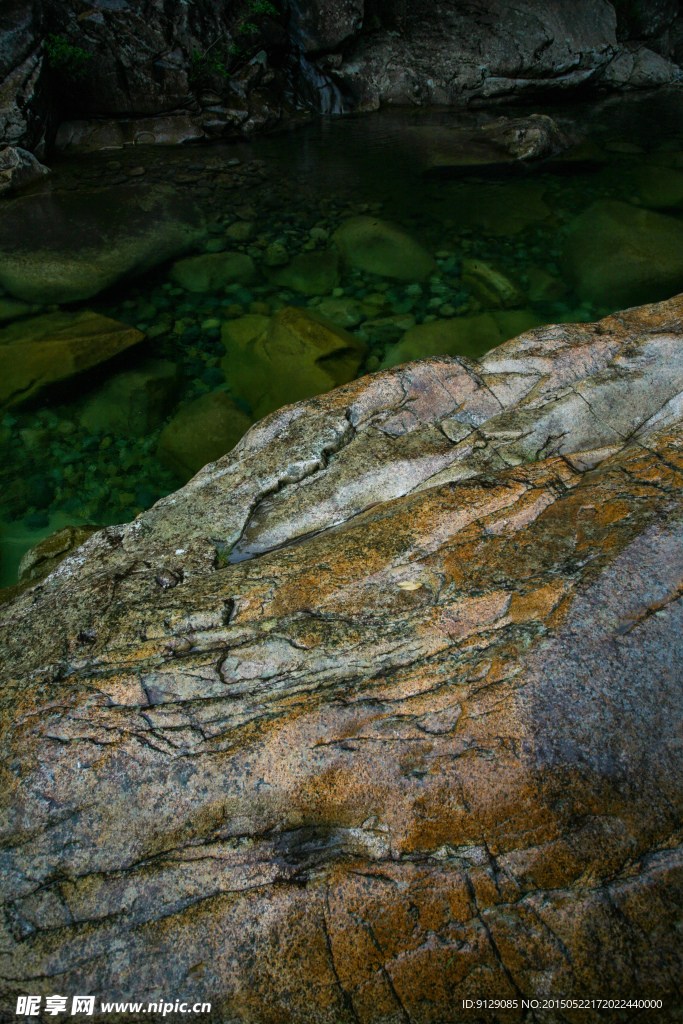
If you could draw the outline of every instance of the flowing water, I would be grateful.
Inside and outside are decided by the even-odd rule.
[[[163,184],[201,206],[208,225],[207,251],[251,254],[257,277],[202,291],[188,290],[165,264],[140,277],[128,279],[84,302],[62,303],[63,310],[91,309],[142,331],[145,339],[114,360],[47,390],[26,406],[14,406],[1,413],[0,555],[3,587],[16,582],[18,562],[26,550],[63,525],[126,523],[186,480],[189,473],[158,449],[164,427],[203,395],[228,395],[242,430],[266,408],[230,351],[247,315],[262,327],[284,307],[318,309],[355,338],[355,363],[340,357],[335,372],[359,376],[407,359],[443,351],[473,357],[525,329],[552,322],[592,321],[627,305],[658,299],[683,288],[677,232],[683,229],[683,93],[675,91],[653,97],[623,98],[533,110],[551,114],[564,129],[584,136],[592,145],[579,162],[547,161],[528,166],[442,169],[431,166],[438,129],[456,123],[472,127],[492,120],[492,111],[462,112],[392,110],[344,117],[324,116],[293,132],[246,141],[173,147],[139,146],[60,159],[44,189],[52,195],[88,195],[118,185],[133,192],[140,182]],[[325,283],[325,256],[337,228],[354,215],[378,217],[400,227],[435,260],[430,274],[400,279],[346,264]],[[301,367],[285,369],[278,355],[270,369],[278,405],[301,397]],[[627,249],[642,246],[639,231],[649,232],[656,252],[652,273],[633,277]],[[137,402],[135,386],[148,404],[140,422],[124,422],[110,411],[120,395]],[[303,286],[287,279],[285,259],[312,253]],[[149,366],[149,360],[164,362],[161,382],[131,382],[131,371]],[[655,221],[633,221],[634,238],[618,239],[618,229],[649,208]],[[201,408],[187,420],[188,444],[202,438]],[[606,223],[599,204],[614,203],[611,225]],[[438,325],[448,322],[451,335],[446,349]],[[580,222],[582,243],[570,245]],[[432,324],[438,327],[407,335],[413,328]],[[105,390],[122,375],[121,390]]]

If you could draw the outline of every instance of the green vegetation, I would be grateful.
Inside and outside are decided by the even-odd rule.
[[[212,78],[218,76],[225,79],[229,78],[233,70],[254,55],[254,45],[246,41],[243,48],[233,41],[229,46],[217,40],[203,53],[195,49],[191,55],[188,76],[191,84],[196,88],[206,87]],[[279,17],[279,12],[270,0],[248,0],[247,9],[250,15]],[[243,36],[256,36],[260,27],[252,20],[240,20],[234,31]]]
[[[93,54],[87,52],[80,47],[70,44],[64,37],[50,33],[45,40],[45,50],[50,68],[65,78],[73,80],[80,80],[86,75],[89,61],[93,58]]]

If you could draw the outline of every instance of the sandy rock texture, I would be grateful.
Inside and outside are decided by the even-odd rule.
[[[160,991],[212,1002],[216,1019],[247,1024],[448,1024],[472,1019],[463,998],[518,1000],[498,1020],[522,1021],[521,998],[661,998],[657,1021],[679,1020],[683,905],[681,686],[683,675],[683,297],[588,324],[539,327],[474,361],[444,356],[396,367],[276,412],[254,426],[232,452],[130,524],[101,531],[0,612],[2,757],[0,889],[4,905],[0,974],[7,1013],[20,993],[76,992],[153,1001]],[[562,1010],[548,1010],[543,1022],[574,1020]],[[589,1008],[581,1021],[605,1019]]]

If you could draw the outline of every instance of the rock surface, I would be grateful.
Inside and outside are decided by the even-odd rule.
[[[683,297],[591,324],[543,327],[511,341],[478,362],[439,357],[364,378],[325,396],[278,411],[252,428],[233,452],[130,524],[98,532],[47,577],[2,609],[2,898],[6,907],[1,975],[8,1016],[23,993],[85,992],[104,998],[154,1000],[160,990],[211,1003],[220,1020],[307,1024],[457,1024],[465,998],[661,998],[658,1021],[678,1020],[683,905],[681,675],[683,656]],[[551,1008],[543,1020],[560,1024],[567,1014]]]
[[[77,313],[65,312],[51,313],[18,321],[0,329],[0,408],[18,407],[37,398],[46,388],[70,378],[108,360],[141,341],[145,335],[135,328],[88,310],[82,310]]]
[[[238,282],[245,284],[251,283],[256,278],[256,269],[252,258],[247,254],[231,252],[211,253],[186,258],[173,264],[169,275],[171,279],[189,291],[202,293],[222,288],[231,283]]]
[[[124,436],[144,436],[157,429],[169,412],[176,398],[179,384],[178,365],[168,360],[146,360],[135,368],[115,375],[85,401],[78,418],[81,424],[91,433],[112,433]]]
[[[422,281],[438,270],[435,260],[421,245],[399,228],[376,217],[359,216],[348,218],[332,235],[344,263],[364,271],[399,280]]]

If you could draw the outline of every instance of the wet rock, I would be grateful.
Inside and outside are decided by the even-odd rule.
[[[522,118],[502,118],[476,129],[452,128],[437,126],[414,127],[409,134],[424,151],[423,159],[426,170],[464,169],[468,170],[556,156],[572,147],[572,142],[548,115],[535,114]]]
[[[10,45],[3,51],[1,64],[4,76],[0,84],[0,143],[4,145],[17,146],[31,151],[44,149],[47,115],[47,103],[44,91],[41,87],[41,73],[43,68],[44,58],[40,51],[37,25],[27,26],[26,42],[29,46],[21,45],[21,26],[17,37],[11,30],[4,36],[3,42],[8,41]],[[32,20],[31,5],[15,4],[10,9],[10,14],[24,13]],[[12,42],[19,42],[18,52],[7,54],[7,49],[12,50]],[[13,58],[18,58],[18,63],[14,63]]]
[[[16,407],[35,399],[49,386],[66,380],[119,354],[142,340],[145,335],[137,329],[88,310],[77,312],[60,312],[47,314],[18,321],[0,330],[0,407]]]
[[[65,558],[84,543],[90,536],[102,527],[87,525],[83,526],[65,526],[41,540],[27,551],[19,563],[17,583],[0,588],[0,605],[7,603],[53,572]]]
[[[252,257],[246,254],[229,252],[188,257],[175,263],[168,274],[171,279],[189,291],[202,293],[221,289],[232,283],[251,284],[256,276],[256,270]]]
[[[280,287],[289,288],[306,296],[315,296],[328,295],[340,282],[339,258],[336,252],[331,251],[299,253],[284,267],[269,274],[271,283]]]
[[[235,394],[247,401],[257,419],[284,405],[325,392],[355,378],[366,353],[364,344],[342,328],[311,310],[292,307],[286,307],[270,319],[258,316],[251,316],[225,323],[221,336],[227,353],[221,364]]]
[[[527,310],[486,313],[472,316],[438,320],[412,327],[388,353],[382,363],[382,369],[407,362],[439,355],[462,356],[477,358],[516,335],[540,325],[542,321],[533,313]]]
[[[162,432],[157,451],[160,461],[183,480],[191,479],[205,464],[214,462],[231,451],[251,426],[252,421],[229,397],[224,391],[218,390],[202,396],[179,410]]]
[[[416,325],[415,317],[410,314],[396,314],[391,316],[379,317],[367,320],[363,325],[362,331],[363,335],[369,337],[374,345],[381,345],[396,341]]]
[[[474,364],[443,357],[381,373],[277,413],[251,429],[235,451],[129,525],[104,529],[42,582],[6,606],[0,618],[3,762],[13,768],[0,792],[5,835],[2,886],[13,987],[51,996],[58,962],[61,989],[124,1001],[132,991],[183,991],[189,1002],[210,997],[225,1020],[353,1021],[450,1021],[465,999],[537,997],[561,988],[564,998],[661,997],[658,1020],[674,1023],[680,1004],[675,966],[681,953],[683,777],[680,670],[683,659],[683,558],[682,301],[677,300],[587,325],[549,326],[513,340]],[[560,1024],[565,1011],[549,1010],[547,1021]]]
[[[50,170],[39,162],[32,153],[19,147],[8,146],[0,150],[0,193],[11,191],[36,182],[44,178],[50,174]]]
[[[654,301],[678,291],[683,285],[683,224],[673,218],[616,201],[604,200],[595,203],[575,219],[570,228],[565,248],[564,266],[581,299],[590,301],[599,306],[617,307],[630,300],[637,302]]]
[[[344,262],[351,267],[386,277],[412,281],[423,281],[436,272],[438,267],[432,256],[418,243],[399,228],[376,217],[360,216],[347,219],[333,234],[333,239]]]
[[[512,308],[522,305],[524,301],[524,297],[518,285],[503,271],[491,264],[484,261],[467,259],[462,262],[462,280],[467,289],[481,302],[484,308]]]
[[[127,275],[142,273],[203,243],[205,234],[202,216],[192,200],[177,194],[172,189],[140,184],[108,188],[101,191],[20,196],[4,204],[0,230],[0,284],[15,297],[29,302],[60,303],[89,298]]]
[[[529,281],[527,294],[530,301],[534,303],[545,302],[560,302],[567,296],[567,288],[564,282],[542,268],[531,266],[528,271],[528,277]]]
[[[56,149],[65,154],[85,153],[122,148],[135,145],[178,145],[206,137],[199,115],[169,115],[152,118],[65,121],[60,124],[55,140]]]
[[[86,401],[78,417],[81,424],[91,433],[111,433],[123,436],[145,436],[159,427],[169,412],[177,395],[179,378],[177,365],[167,360],[147,360],[134,369],[115,375]]]

